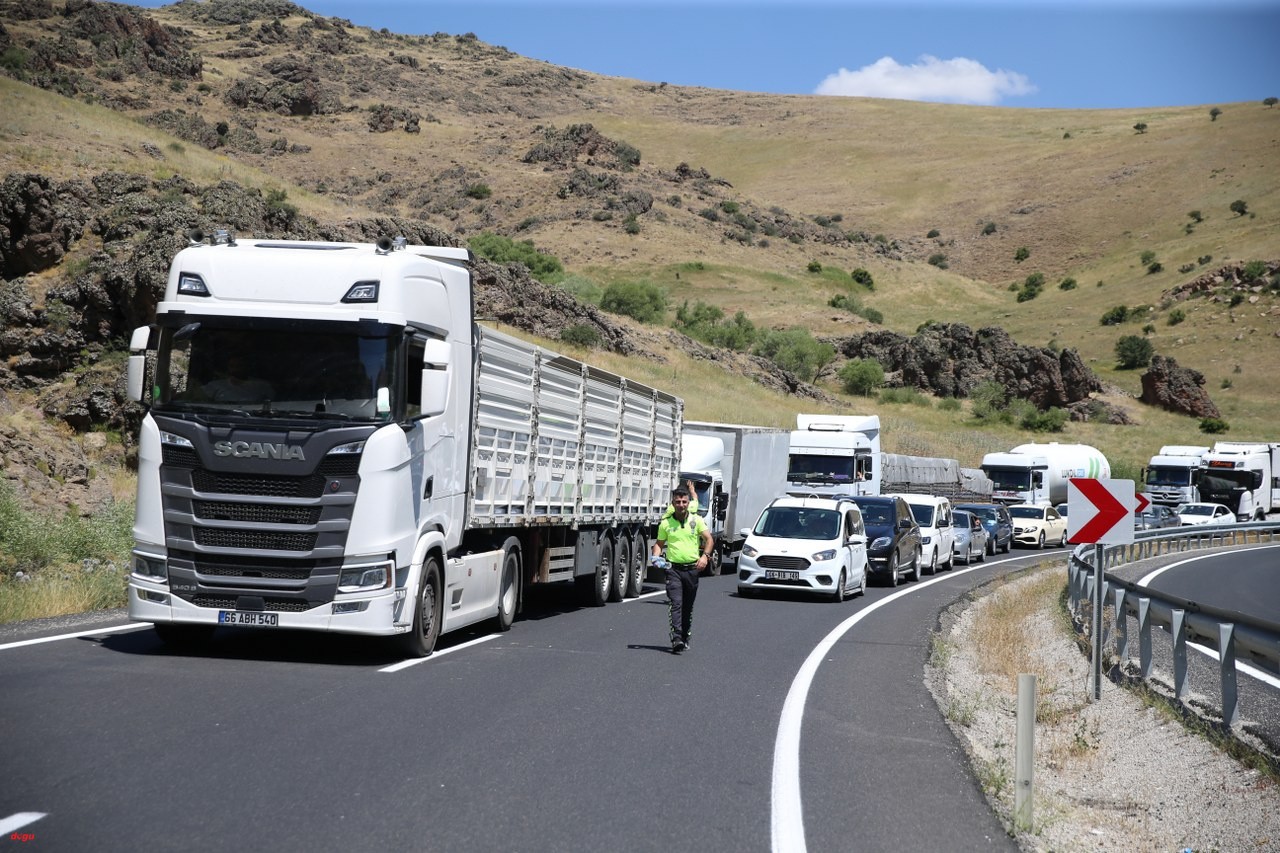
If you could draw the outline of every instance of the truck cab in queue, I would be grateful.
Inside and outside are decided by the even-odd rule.
[[[175,256],[154,322],[133,332],[128,369],[129,395],[148,406],[140,430],[137,506],[128,597],[129,618],[152,623],[165,642],[201,642],[220,626],[298,629],[394,638],[409,656],[429,655],[441,633],[484,621],[509,629],[530,584],[570,582],[592,606],[639,594],[652,533],[671,495],[679,453],[683,403],[675,396],[484,327],[475,320],[471,254],[466,248],[409,245],[402,239],[363,243],[238,239],[225,231],[206,241],[201,234]]]

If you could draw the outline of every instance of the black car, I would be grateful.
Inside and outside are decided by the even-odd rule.
[[[1145,510],[1134,515],[1134,531],[1179,527],[1181,523],[1179,516],[1174,510],[1166,506],[1151,503]]]
[[[922,544],[920,529],[907,502],[900,497],[878,496],[857,496],[852,499],[860,508],[866,533],[868,566],[871,577],[882,578],[895,587],[903,575],[914,581],[920,580]]]
[[[994,555],[998,549],[1007,554],[1011,548],[1013,537],[1013,522],[1007,507],[992,503],[963,503],[954,505],[954,509],[962,509],[977,515],[988,532],[987,554]]]

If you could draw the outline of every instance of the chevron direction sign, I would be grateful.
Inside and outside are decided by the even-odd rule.
[[[1144,495],[1136,494],[1134,480],[1071,478],[1068,482],[1068,501],[1070,508],[1068,516],[1068,541],[1077,544],[1132,544],[1134,540],[1133,514],[1146,508],[1150,502]]]

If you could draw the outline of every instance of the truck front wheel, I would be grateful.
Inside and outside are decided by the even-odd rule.
[[[498,632],[505,632],[512,626],[518,606],[521,574],[519,542],[512,536],[504,543],[496,626]]]
[[[428,556],[423,566],[411,632],[401,637],[404,652],[410,657],[425,657],[431,655],[439,637],[441,616],[441,579],[438,565],[434,556]]]

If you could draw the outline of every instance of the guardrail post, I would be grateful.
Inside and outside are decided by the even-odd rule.
[[[1150,616],[1150,599],[1146,597],[1140,597],[1138,601],[1138,621],[1140,674],[1144,680],[1150,677],[1152,666],[1152,641],[1151,632],[1152,628]]]
[[[1102,625],[1105,576],[1102,569],[1105,545],[1095,543],[1095,570],[1092,582],[1093,589],[1091,596],[1092,609],[1091,640],[1092,698],[1095,702],[1101,700],[1101,665],[1103,642]]]
[[[1187,665],[1186,610],[1174,608],[1172,612],[1172,620],[1171,629],[1173,645],[1173,658],[1175,690],[1175,695],[1178,700],[1184,700],[1187,692]]]
[[[1235,726],[1239,717],[1236,666],[1234,623],[1219,623],[1219,657],[1223,720],[1228,726]]]
[[[1022,829],[1032,828],[1033,810],[1034,736],[1037,680],[1034,674],[1020,673],[1018,678],[1015,761],[1015,820]]]
[[[1127,659],[1128,655],[1128,640],[1127,615],[1125,607],[1126,590],[1122,587],[1116,589],[1114,596],[1114,613],[1116,640],[1116,650],[1122,668]]]

